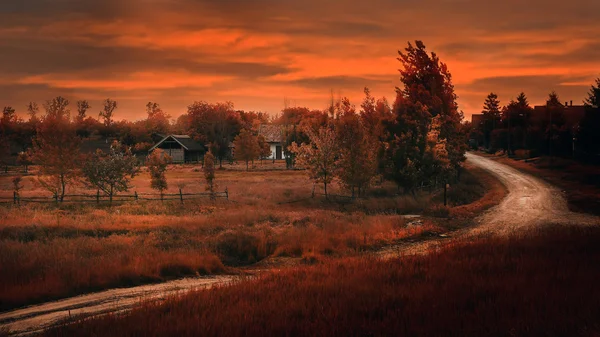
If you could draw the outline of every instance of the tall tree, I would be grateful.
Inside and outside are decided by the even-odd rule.
[[[272,151],[271,150],[270,145],[266,140],[264,136],[265,135],[258,135],[257,138],[259,150],[259,156],[261,160],[261,164],[263,159],[270,157],[272,155]]]
[[[451,165],[457,169],[465,159],[466,143],[462,140],[466,137],[462,133],[461,122],[464,115],[458,110],[457,99],[452,82],[452,77],[445,63],[441,62],[435,52],[428,54],[422,41],[416,41],[414,47],[410,42],[404,52],[399,51],[399,60],[402,65],[400,72],[400,78],[403,88],[397,88],[397,103],[400,99],[416,106],[418,102],[426,109],[430,116],[425,122],[427,131],[432,118],[440,115],[440,137],[446,140],[446,146]],[[408,104],[395,104],[397,108],[402,108]],[[418,158],[414,158],[414,164],[418,166]],[[414,137],[425,139],[426,135],[416,136]]]
[[[114,196],[118,193],[127,191],[131,188],[130,183],[131,179],[137,175],[139,171],[139,164],[137,158],[131,154],[130,149],[125,147],[116,141],[111,144],[110,152],[107,154],[100,150],[90,156],[84,163],[82,168],[82,172],[89,186],[97,189],[105,193],[109,198],[111,204]]]
[[[187,121],[189,124],[189,131],[195,139],[210,145],[211,152],[216,156],[219,161],[220,167],[222,167],[222,162],[226,157],[230,155],[230,144],[241,129],[241,124],[238,113],[236,113],[231,102],[211,104],[202,101],[198,101],[188,106],[187,117]]]
[[[103,101],[103,108],[99,113],[99,117],[103,118],[103,123],[106,128],[110,128],[112,126],[113,122],[113,117],[114,111],[117,107],[118,105],[116,101],[112,100],[108,97],[107,99]]]
[[[33,102],[29,102],[26,107],[28,112],[29,118],[30,116],[30,121],[32,120],[36,120],[38,119],[39,107],[37,103],[32,101]]]
[[[77,110],[78,114],[77,116],[77,120],[82,122],[86,117],[86,113],[91,107],[88,101],[86,100],[81,100],[77,101]]]
[[[386,136],[385,126],[391,119],[391,109],[385,97],[377,100],[372,96],[369,89],[365,87],[364,89],[365,97],[361,105],[360,117],[361,123],[367,130],[373,143],[373,151],[376,155],[377,168],[378,174],[383,175],[385,168],[385,149],[384,144]]]
[[[260,150],[257,137],[255,136],[249,131],[243,128],[240,133],[234,138],[235,157],[240,160],[245,161],[246,165],[246,170],[248,171],[249,162],[252,161],[260,156]]]
[[[151,188],[159,191],[162,201],[164,191],[168,189],[168,185],[166,177],[166,172],[168,165],[172,160],[170,156],[160,149],[156,148],[148,157],[147,164],[151,180]]]
[[[43,104],[46,111],[46,113],[42,120],[38,125],[37,133],[33,143],[34,150],[33,155],[34,161],[40,165],[38,180],[42,186],[52,193],[56,199],[63,200],[68,185],[73,182],[77,175],[77,170],[80,159],[79,149],[80,141],[75,132],[75,128],[70,121],[69,101],[59,96]]]
[[[367,187],[369,186],[377,172],[378,163],[377,160],[378,142],[374,135],[369,132],[368,128],[360,117],[356,113],[354,108],[348,104],[348,100],[345,97],[342,101],[343,111],[335,121],[335,131],[337,140],[339,154],[337,174],[343,186],[351,192],[353,198],[357,191],[359,197],[363,195]]]
[[[145,134],[165,134],[169,133],[170,129],[170,124],[169,120],[171,116],[163,111],[159,104],[154,102],[148,102],[146,105],[146,111],[147,115],[146,124],[144,130]],[[149,141],[152,139],[143,139]]]
[[[483,108],[482,113],[484,117],[484,125],[483,130],[486,148],[490,148],[491,136],[492,132],[498,127],[500,127],[501,117],[501,111],[500,102],[496,93],[491,92],[486,98]]]
[[[329,127],[322,127],[316,132],[310,128],[304,131],[309,135],[310,140],[310,144],[302,144],[299,147],[297,143],[292,143],[291,150],[296,156],[298,164],[307,169],[310,179],[315,183],[323,183],[325,196],[328,200],[328,194],[327,187],[333,180],[337,172],[338,166],[337,155],[338,157],[338,149],[334,130]]]
[[[529,104],[528,100],[525,94],[522,92],[518,95],[516,100],[511,100],[502,110],[502,119],[505,126],[508,130],[507,137],[507,149],[509,153],[512,153],[515,148],[528,148],[528,131],[530,128],[530,122],[531,114],[533,110]]]

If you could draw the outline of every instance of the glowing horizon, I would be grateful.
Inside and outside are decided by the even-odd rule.
[[[532,0],[525,5],[513,0],[491,4],[473,0],[413,1],[376,0],[367,4],[359,1],[333,1],[323,4],[310,0],[300,4],[292,1],[258,0],[251,4],[247,1],[137,0],[124,5],[115,0],[101,2],[65,0],[59,2],[46,0],[24,0],[17,3],[0,3],[0,40],[5,48],[0,55],[0,106],[13,106],[22,116],[28,101],[42,102],[59,94],[71,100],[88,99],[92,106],[89,115],[96,116],[102,100],[109,97],[119,102],[116,119],[139,119],[145,117],[145,104],[149,101],[157,102],[173,117],[181,115],[194,100],[232,101],[237,109],[279,113],[285,98],[293,105],[319,109],[326,107],[332,90],[336,96],[348,96],[357,107],[363,98],[363,87],[368,86],[375,97],[385,96],[392,103],[399,81],[397,51],[404,48],[408,41],[421,40],[447,64],[452,74],[460,107],[468,120],[471,114],[480,112],[484,99],[490,91],[497,92],[503,105],[523,90],[532,105],[543,103],[548,93],[555,89],[562,101],[582,102],[594,78],[600,77],[600,36],[596,34],[600,27],[595,15],[600,9],[600,3],[591,0],[557,1]]]

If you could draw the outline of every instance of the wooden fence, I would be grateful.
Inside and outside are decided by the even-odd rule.
[[[227,187],[223,192],[185,193],[184,194],[180,188],[179,193],[151,194],[139,194],[135,192],[129,195],[125,194],[118,194],[111,197],[105,194],[95,193],[97,194],[79,194],[65,195],[61,201],[60,197],[52,196],[45,196],[23,197],[14,191],[13,197],[0,197],[0,203],[11,203],[15,204],[28,203],[93,203],[98,204],[131,202],[134,201],[162,201],[177,200],[182,203],[186,200],[193,200],[205,198],[224,198],[229,200],[229,193]]]

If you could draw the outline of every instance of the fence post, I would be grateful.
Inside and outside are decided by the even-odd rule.
[[[14,200],[13,199],[14,204],[17,204],[17,193],[15,190],[13,193],[13,198]]]
[[[312,192],[311,197],[314,198],[315,196],[315,184],[313,184]]]
[[[183,199],[182,190],[183,189],[179,188],[179,192],[181,204],[183,204]]]
[[[134,191],[134,195],[136,202],[138,200],[138,196],[137,191]]]
[[[226,198],[228,201],[228,188],[226,186],[225,190]]]
[[[101,203],[100,202],[100,193],[98,189],[97,191],[96,198],[97,204]]]

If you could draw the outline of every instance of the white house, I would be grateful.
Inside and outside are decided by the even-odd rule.
[[[282,142],[283,136],[283,131],[282,126],[278,125],[266,124],[261,124],[259,130],[259,135],[262,135],[270,146],[271,150],[271,156],[267,159],[284,159],[283,146]]]

